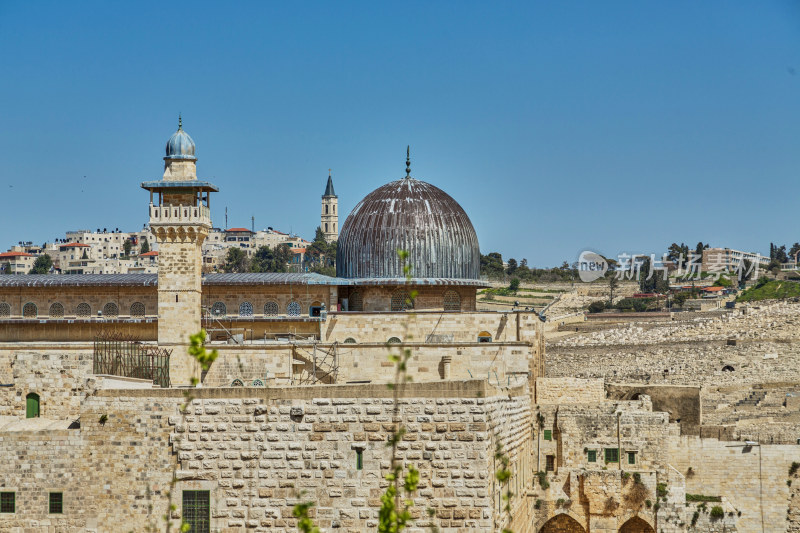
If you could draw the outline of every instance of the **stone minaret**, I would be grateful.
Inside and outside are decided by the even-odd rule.
[[[335,193],[329,168],[329,174],[325,191],[322,197],[321,228],[327,242],[338,241],[338,198]]]
[[[201,246],[211,227],[209,196],[211,192],[219,191],[214,185],[197,179],[196,170],[195,143],[183,129],[179,118],[179,128],[166,145],[165,169],[162,180],[141,183],[142,187],[150,191],[149,224],[158,244],[159,257],[158,278],[158,345],[188,345],[189,335],[200,332],[202,315],[201,304],[201,273],[202,259]],[[182,373],[189,366],[179,364],[178,373],[172,376],[173,383],[180,384],[189,378]]]

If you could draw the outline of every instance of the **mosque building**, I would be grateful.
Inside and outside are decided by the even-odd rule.
[[[506,339],[507,333],[494,327],[498,314],[476,312],[476,291],[485,284],[479,277],[480,251],[476,232],[466,212],[450,195],[435,186],[412,177],[410,158],[407,152],[405,176],[375,189],[356,205],[340,228],[338,224],[338,200],[330,173],[322,199],[321,229],[327,241],[338,241],[336,277],[310,273],[202,273],[202,245],[211,230],[211,197],[219,188],[197,176],[196,144],[179,121],[178,130],[167,140],[162,179],[140,183],[149,193],[149,225],[159,247],[159,274],[0,276],[0,331],[8,341],[86,342],[112,332],[167,347],[185,345],[189,336],[205,327],[211,340],[242,343],[305,339],[320,342],[381,342],[404,337],[391,314],[407,312],[470,316],[471,327],[463,328],[463,320],[451,320],[453,332],[443,325],[430,331],[420,331],[416,340],[444,339],[471,342]],[[349,334],[337,335],[348,328],[333,326],[355,320],[359,325]],[[379,333],[357,334],[358,329]]]

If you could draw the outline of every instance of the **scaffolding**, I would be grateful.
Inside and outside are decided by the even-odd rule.
[[[326,349],[315,343],[310,351],[305,347],[293,342],[292,361],[292,382],[299,385],[332,384],[337,382],[339,365],[338,342],[335,342]],[[296,366],[299,370],[295,371]]]

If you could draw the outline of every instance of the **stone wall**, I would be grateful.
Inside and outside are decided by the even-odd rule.
[[[535,313],[517,312],[446,312],[418,311],[413,313],[396,312],[374,313],[331,313],[323,327],[323,340],[330,342],[343,342],[348,339],[353,339],[358,343],[385,343],[392,337],[396,337],[403,341],[426,342],[430,336],[438,336],[441,342],[477,342],[479,334],[486,332],[496,342],[511,342],[518,341],[533,342],[541,336],[541,323]]]
[[[603,381],[595,379],[557,378],[551,378],[537,377],[536,382],[535,402],[541,404],[566,404],[585,403],[604,402],[606,394]]]
[[[800,447],[791,445],[777,445],[747,446],[742,442],[729,442],[690,436],[681,436],[668,439],[669,462],[686,477],[686,493],[724,497],[737,512],[741,512],[737,526],[740,531],[757,531],[782,532],[787,530],[787,513],[790,507],[790,488],[787,484],[789,469],[793,461],[800,461]]]
[[[0,388],[0,416],[26,417],[26,396],[30,393],[38,394],[40,401],[40,417],[52,420],[76,420],[79,415],[81,402],[94,391],[96,384],[91,375],[92,369],[92,355],[91,348],[49,351],[0,350],[0,359],[8,362],[8,366],[3,368],[0,380],[3,384],[14,386]]]
[[[0,516],[0,530],[55,528],[61,531],[143,531],[150,525],[160,528],[173,461],[178,460],[175,499],[179,514],[181,490],[209,490],[211,494],[211,530],[296,531],[292,507],[300,501],[315,501],[312,515],[318,525],[352,533],[375,529],[391,453],[385,443],[392,430],[393,392],[383,385],[262,389],[197,389],[184,418],[178,409],[185,401],[184,392],[176,389],[123,391],[105,389],[86,399],[80,410],[80,429],[43,432],[25,431],[5,432],[0,440],[0,454],[18,459],[0,464],[0,479],[6,489],[17,491],[17,513]],[[531,479],[525,459],[529,452],[529,395],[525,389],[495,389],[482,381],[407,385],[399,403],[400,419],[407,432],[397,451],[405,465],[413,465],[420,470],[420,486],[413,498],[416,527],[424,527],[428,520],[425,509],[434,509],[433,523],[442,531],[489,530],[507,523],[494,477],[495,442],[501,442],[516,475]],[[49,491],[63,492],[65,508],[62,516],[47,515],[46,498]],[[356,454],[363,453],[363,469],[357,469]]]

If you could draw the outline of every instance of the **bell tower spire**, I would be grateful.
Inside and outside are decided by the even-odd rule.
[[[325,190],[322,199],[321,223],[320,227],[325,237],[325,240],[330,243],[338,240],[338,197],[335,193],[332,180],[331,169],[329,169],[329,174]]]

